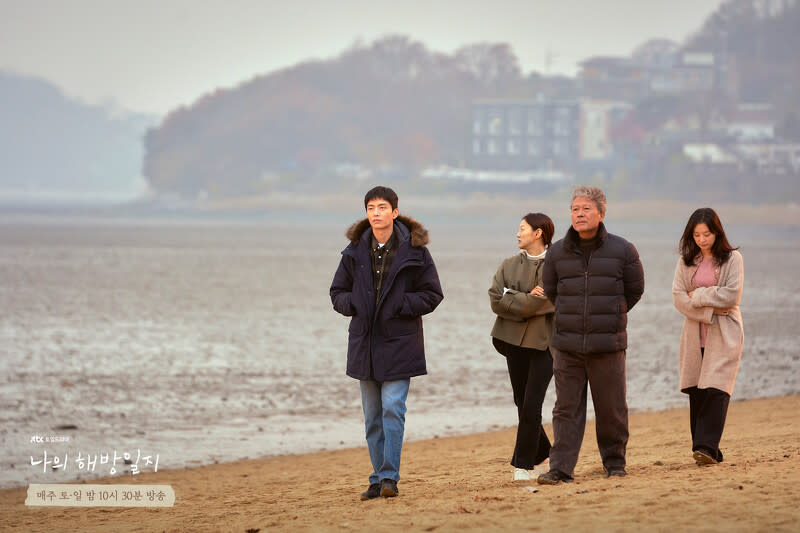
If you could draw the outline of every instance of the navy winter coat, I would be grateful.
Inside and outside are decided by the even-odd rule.
[[[354,223],[345,234],[351,242],[342,252],[342,257],[330,289],[330,294],[334,309],[345,316],[351,316],[347,360],[347,375],[360,380],[371,379],[381,382],[408,378],[426,373],[422,320],[421,316],[433,311],[444,298],[433,259],[425,246],[428,242],[428,233],[423,226],[411,218],[400,216],[393,222],[398,244],[388,276],[383,283],[380,298],[376,306],[370,252],[372,230],[367,219]]]
[[[600,239],[599,247],[587,255],[581,250],[579,233],[571,226],[565,237],[551,246],[548,251],[543,272],[543,290],[555,306],[554,329],[550,345],[559,350],[585,354],[621,351],[627,349],[627,313],[640,299],[644,290],[644,272],[635,247],[625,239],[607,232],[601,222],[597,233]]]

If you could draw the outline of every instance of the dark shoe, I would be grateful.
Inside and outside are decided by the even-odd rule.
[[[397,482],[391,479],[382,479],[380,485],[380,496],[387,498],[390,497],[396,497],[399,493],[397,486]]]
[[[622,467],[617,467],[609,469],[606,472],[606,476],[607,478],[614,477],[625,477],[627,474],[626,470]]]
[[[381,495],[381,485],[378,483],[372,483],[367,490],[361,494],[361,501],[377,498]]]
[[[572,479],[559,471],[555,470],[551,470],[547,473],[540,475],[537,479],[538,484],[553,485],[559,484],[561,481],[568,483],[573,481]]]
[[[703,450],[697,450],[693,452],[693,457],[696,462],[698,466],[706,465],[717,464],[718,462],[712,455],[707,452]]]

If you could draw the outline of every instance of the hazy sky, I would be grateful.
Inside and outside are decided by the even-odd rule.
[[[464,44],[489,41],[511,43],[524,72],[544,71],[546,50],[554,54],[550,71],[574,75],[577,62],[592,55],[628,55],[639,44],[652,37],[665,37],[681,42],[719,6],[722,0],[295,0],[0,0],[0,69],[45,78],[59,85],[67,94],[90,103],[101,103],[128,110],[162,113],[187,103],[218,87],[229,87],[258,75],[308,59],[334,57],[358,39],[366,43],[391,32],[408,35],[436,51],[450,53]]]

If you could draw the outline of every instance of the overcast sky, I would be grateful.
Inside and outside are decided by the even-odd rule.
[[[544,71],[546,51],[553,53],[550,71],[575,75],[577,62],[592,55],[628,55],[638,45],[650,38],[663,37],[681,42],[719,6],[722,0],[294,0],[0,0],[0,69],[44,78],[59,85],[68,95],[90,103],[99,103],[127,110],[160,113],[187,103],[218,87],[230,87],[258,75],[308,59],[334,57],[358,39],[366,43],[391,32],[408,35],[436,51],[450,53],[464,44],[489,41],[511,43],[524,72]]]

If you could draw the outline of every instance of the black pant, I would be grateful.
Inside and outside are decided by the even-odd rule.
[[[592,399],[595,411],[596,433],[601,459],[606,470],[626,467],[625,455],[628,438],[628,409],[626,400],[625,351],[591,354],[564,352],[552,348],[556,389],[556,401],[553,414],[554,442],[550,457],[550,469],[572,478],[585,431],[587,396],[587,384],[591,387]]]
[[[700,389],[696,387],[690,387],[683,390],[689,395],[690,405],[690,426],[692,438],[692,451],[702,450],[721,463],[723,455],[719,448],[719,445],[724,428],[730,397],[726,392],[714,388]]]
[[[723,462],[723,455],[719,448],[719,445],[724,428],[730,398],[729,394],[721,390],[714,388],[699,389],[698,387],[690,387],[682,391],[689,395],[690,405],[690,426],[692,438],[692,451],[700,450],[709,454],[719,462]],[[704,357],[704,349],[701,347],[701,357]]]
[[[514,453],[511,460],[512,466],[529,470],[549,457],[551,445],[542,425],[542,406],[548,386],[553,374],[553,363],[549,350],[539,350],[515,346],[493,337],[493,343],[498,352],[505,356],[513,391],[514,402],[518,411],[518,427]]]

